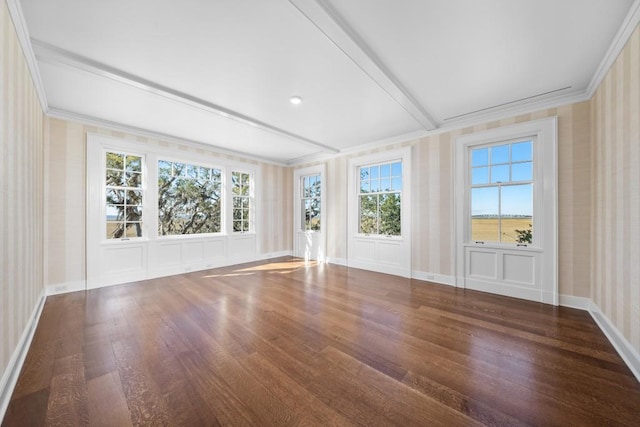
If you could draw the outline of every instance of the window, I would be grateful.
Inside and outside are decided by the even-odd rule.
[[[401,161],[358,167],[359,185],[359,233],[371,235],[391,235],[396,236],[401,235],[401,204],[402,182],[402,163]]]
[[[106,239],[121,239],[142,237],[143,187],[143,156],[113,152],[106,152]]]
[[[232,172],[232,198],[233,212],[232,216],[233,220],[233,232],[246,232],[250,231],[251,190],[251,176],[249,173],[237,172]]]
[[[221,203],[222,173],[219,169],[163,160],[158,160],[158,232],[159,236],[216,233],[221,232]]]
[[[533,242],[533,177],[533,140],[503,143],[470,149],[470,163],[471,231],[471,240],[476,241],[528,244]]]
[[[321,175],[318,174],[301,177],[301,202],[302,216],[301,227],[302,231],[321,231]]]

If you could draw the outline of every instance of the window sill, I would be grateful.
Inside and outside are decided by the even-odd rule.
[[[390,241],[402,241],[404,240],[402,236],[388,235],[379,235],[361,234],[357,234],[353,237],[357,239],[369,240]]]
[[[485,248],[489,249],[512,250],[518,251],[537,252],[543,252],[543,249],[541,247],[530,244],[526,244],[526,246],[517,246],[517,244],[509,244],[493,242],[475,243],[477,242],[468,242],[463,244],[464,247]]]

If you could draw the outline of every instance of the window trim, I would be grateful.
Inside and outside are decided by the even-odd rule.
[[[297,176],[298,184],[298,190],[296,195],[299,208],[295,213],[298,217],[298,225],[297,232],[308,233],[322,233],[326,225],[323,222],[323,218],[324,208],[323,204],[324,194],[323,190],[325,185],[323,173],[318,170],[316,171],[312,171],[308,173],[300,174]],[[320,230],[306,229],[306,221],[304,229],[303,226],[302,214],[305,206],[305,201],[310,200],[318,199],[317,197],[304,197],[304,190],[305,188],[302,182],[303,179],[312,176],[316,177],[319,176],[321,180],[320,183],[320,195],[319,200],[320,204]]]
[[[228,212],[229,218],[226,225],[228,235],[235,235],[235,236],[256,234],[256,203],[255,180],[256,180],[254,171],[244,168],[239,168],[229,167],[226,174],[228,185],[226,186],[229,196],[228,204],[229,206]],[[234,197],[248,197],[250,201],[249,214],[249,231],[233,231],[233,212],[234,208],[233,201]],[[233,181],[232,176],[234,172],[249,175],[249,196],[235,196],[233,193]]]
[[[100,211],[101,220],[99,229],[100,231],[100,236],[99,240],[101,244],[119,244],[129,242],[139,242],[149,240],[148,207],[148,197],[149,191],[147,183],[148,171],[147,165],[148,161],[147,154],[134,149],[130,150],[125,147],[119,146],[105,146],[101,147],[99,151],[100,163],[99,171],[100,175],[99,182],[100,187],[99,194],[101,206]],[[143,192],[142,216],[141,220],[142,226],[142,236],[130,237],[126,237],[112,239],[106,238],[106,232],[108,227],[106,201],[107,194],[106,173],[107,169],[106,164],[106,156],[108,152],[130,156],[137,156],[141,158],[141,166],[142,184],[139,190]],[[126,190],[127,187],[121,187]]]
[[[348,217],[347,227],[347,266],[359,268],[407,277],[412,277],[412,199],[412,146],[403,147],[380,151],[349,158],[348,163],[347,213]],[[401,203],[402,210],[401,219],[402,236],[366,235],[359,233],[359,211],[358,207],[359,183],[357,175],[360,166],[396,161],[402,159],[402,179],[403,185]],[[389,260],[383,254],[392,249],[397,256],[397,260]]]
[[[454,243],[452,247],[453,257],[455,261],[456,286],[464,287],[465,279],[465,247],[475,246],[482,247],[486,245],[472,243],[467,241],[467,236],[470,236],[470,221],[466,220],[470,212],[470,199],[467,195],[469,176],[469,163],[465,160],[469,152],[468,147],[487,143],[536,137],[538,157],[533,158],[538,160],[534,166],[534,175],[538,180],[536,188],[544,194],[539,200],[536,228],[537,236],[534,245],[518,249],[524,251],[542,252],[542,302],[558,305],[558,194],[558,164],[557,160],[558,120],[557,116],[495,128],[489,130],[458,136],[455,143],[454,168]],[[489,245],[510,250],[516,250],[512,244],[491,244]]]

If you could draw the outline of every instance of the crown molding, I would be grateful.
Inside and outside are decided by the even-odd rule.
[[[588,98],[593,97],[601,83],[623,49],[633,32],[640,22],[640,0],[635,0],[629,10],[618,31],[614,37],[608,49],[595,72],[588,86],[587,90]]]
[[[272,158],[247,154],[247,153],[224,148],[203,142],[176,137],[171,135],[142,128],[127,125],[86,115],[52,107],[48,109],[47,117],[71,121],[83,124],[126,133],[138,136],[146,137],[168,142],[190,146],[215,152],[219,154],[231,156],[248,161],[255,161],[283,167],[287,167],[287,164]]]
[[[48,110],[48,103],[34,52],[31,45],[29,33],[19,0],[6,0],[7,7],[20,45],[32,79],[33,84],[37,94],[42,110],[46,114]]]
[[[399,81],[384,64],[330,4],[324,0],[288,0],[291,4],[321,32],[341,51],[426,130],[434,129],[439,125],[436,121]]]
[[[280,136],[322,151],[337,153],[337,149],[290,132],[213,103],[170,88],[145,79],[99,62],[35,39],[30,39],[35,55],[38,60],[49,64],[71,68],[83,71],[127,85],[151,94],[159,96],[172,101],[208,112]]]
[[[364,152],[384,148],[396,144],[400,144],[415,141],[419,139],[454,131],[473,126],[479,125],[541,111],[586,101],[591,99],[585,91],[576,91],[542,99],[534,102],[528,101],[521,103],[484,111],[482,113],[465,116],[464,119],[451,121],[446,125],[430,130],[423,130],[411,132],[401,135],[343,149],[338,154],[313,154],[288,161],[287,165],[292,167],[301,165]]]

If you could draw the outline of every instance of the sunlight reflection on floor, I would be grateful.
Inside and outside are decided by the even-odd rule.
[[[301,268],[314,267],[318,265],[318,261],[306,261],[302,260],[300,261],[280,262],[272,263],[239,269],[231,273],[206,275],[202,278],[232,277],[239,276],[249,276],[255,274],[255,272],[264,271],[275,274],[289,274]]]

